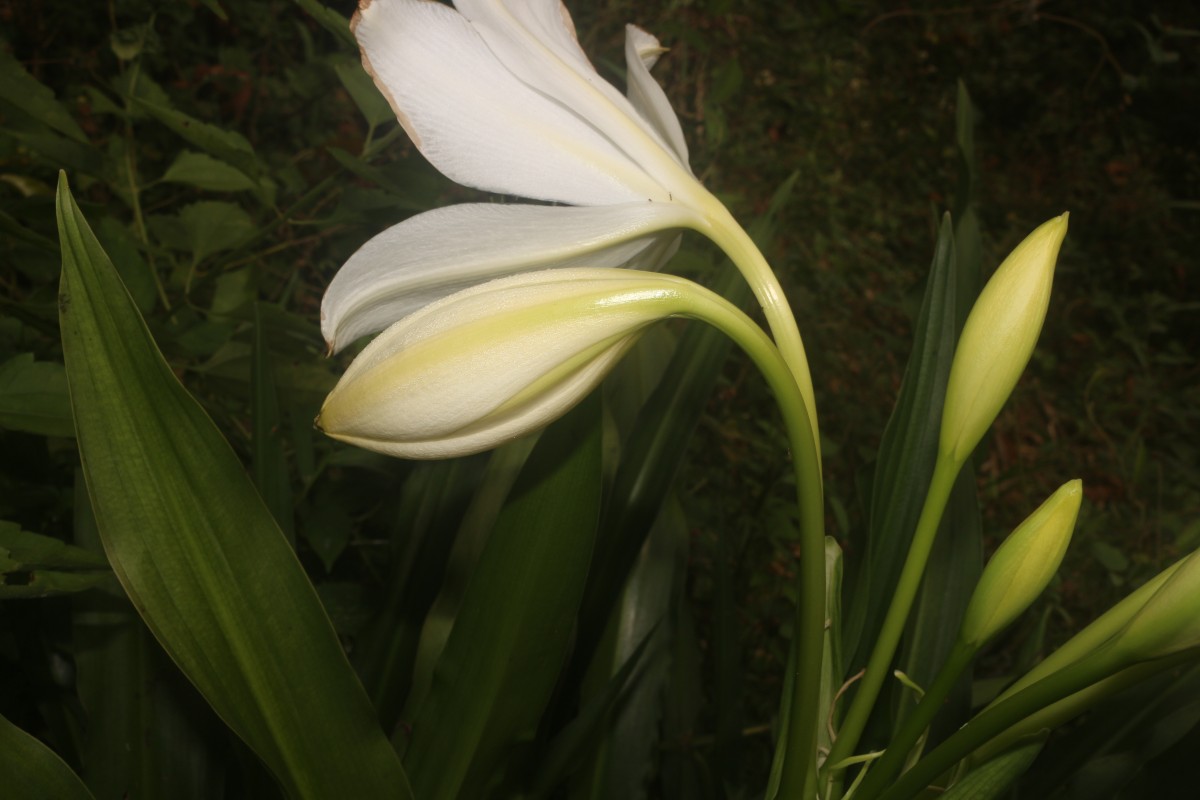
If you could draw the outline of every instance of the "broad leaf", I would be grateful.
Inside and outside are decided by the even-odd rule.
[[[70,194],[64,175],[60,180],[57,212],[64,263],[59,302],[65,360],[84,474],[105,550],[121,583],[154,635],[221,717],[262,759],[293,797],[411,797],[405,777],[307,577],[229,445],[170,370]]]

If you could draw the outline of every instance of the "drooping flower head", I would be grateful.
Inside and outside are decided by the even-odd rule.
[[[379,330],[434,299],[475,283],[519,271],[580,265],[656,268],[675,251],[680,228],[703,226],[716,201],[692,176],[680,123],[649,71],[663,49],[653,36],[631,25],[626,30],[628,97],[600,77],[579,46],[569,14],[559,0],[459,0],[455,8],[430,0],[365,0],[351,23],[362,48],[364,64],[419,151],[441,172],[457,182],[483,190],[575,206],[464,204],[417,215],[373,238],[350,259],[331,283],[322,306],[322,330],[332,349]]]

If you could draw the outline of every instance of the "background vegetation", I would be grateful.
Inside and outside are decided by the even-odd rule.
[[[1036,224],[1067,209],[1072,215],[1050,314],[1037,354],[978,463],[985,535],[994,542],[1069,477],[1083,477],[1087,500],[1077,537],[1059,580],[1019,630],[989,656],[988,670],[999,677],[1078,626],[1174,557],[1200,545],[1200,288],[1195,255],[1200,239],[1200,11],[1178,2],[804,3],[681,0],[571,4],[586,51],[619,84],[623,23],[636,21],[673,48],[656,70],[682,117],[696,171],[748,222],[794,171],[799,176],[775,226],[773,263],[788,287],[812,358],[824,435],[830,527],[852,557],[874,454],[898,387],[941,211],[953,205],[960,166],[954,143],[957,81],[973,97],[983,262],[989,269]],[[75,3],[35,0],[0,9],[0,520],[70,542],[78,537],[77,468],[57,327],[58,255],[52,189],[61,167],[173,367],[238,450],[279,522],[291,536],[352,657],[390,588],[396,553],[404,553],[402,484],[413,467],[335,445],[312,432],[310,420],[345,361],[323,359],[317,320],[321,292],[338,266],[368,237],[412,212],[473,196],[440,177],[416,155],[359,69],[355,49],[303,9],[316,3],[273,0]],[[791,618],[791,479],[770,399],[751,367],[732,357],[695,435],[679,487],[688,524],[696,686],[669,748],[718,768],[725,786],[762,784]],[[0,712],[77,763],[81,719],[70,597],[4,600],[0,612]],[[700,242],[688,242],[677,269],[708,276],[713,258]],[[30,582],[30,571],[6,567],[6,592]]]

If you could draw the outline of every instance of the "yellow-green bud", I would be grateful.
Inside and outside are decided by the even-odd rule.
[[[544,427],[578,402],[602,380],[647,325],[687,310],[695,285],[679,277],[622,269],[561,269],[515,275],[479,285],[432,303],[387,328],[359,354],[327,398],[315,423],[328,435],[360,447],[405,458],[448,458],[486,450]]]
[[[969,645],[980,646],[1015,620],[1043,591],[1059,567],[1073,532],[1082,498],[1082,482],[1077,479],[1064,484],[1009,535],[989,561],[983,572],[969,603],[961,629],[960,638]]]
[[[1056,259],[1069,224],[1066,213],[1037,227],[1001,264],[981,292],[966,321],[955,352],[948,381],[940,438],[941,453],[959,463],[965,461],[994,420],[1013,389],[1030,358],[1046,316]]]
[[[1115,645],[1129,663],[1165,657],[1200,646],[1200,549],[1182,560],[1170,575],[1117,636]]]

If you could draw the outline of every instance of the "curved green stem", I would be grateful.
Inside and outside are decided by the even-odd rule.
[[[900,772],[913,747],[928,728],[953,688],[959,677],[979,649],[965,643],[960,639],[954,646],[928,690],[889,743],[883,756],[871,765],[855,796],[856,800],[870,800],[883,791]]]
[[[752,239],[719,201],[712,197],[712,202],[704,205],[704,225],[697,225],[696,230],[706,236],[722,249],[746,279],[763,311],[776,345],[804,400],[819,462],[820,458],[819,434],[813,385],[807,357],[794,315],[776,275]]]
[[[833,780],[832,768],[851,755],[857,746],[885,679],[919,588],[934,540],[961,463],[939,455],[930,485],[892,601],[857,691],[844,719],[823,771],[826,781]]]
[[[720,297],[706,291],[692,296],[692,315],[713,325],[731,337],[755,362],[776,398],[782,413],[792,453],[799,502],[801,555],[798,576],[798,596],[796,604],[794,682],[785,740],[787,745],[777,797],[814,797],[816,782],[816,744],[818,725],[822,715],[820,707],[820,683],[825,622],[825,576],[823,499],[820,466],[812,415],[792,370],[772,341],[751,319]]]

